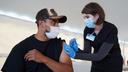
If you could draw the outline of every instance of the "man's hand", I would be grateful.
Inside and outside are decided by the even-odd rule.
[[[63,54],[66,53],[62,51],[63,53],[62,53],[59,61],[61,62],[59,62],[54,60],[42,54],[42,53],[35,49],[34,49],[32,50],[31,50],[27,53],[26,54],[24,57],[26,60],[30,61],[34,61],[39,63],[43,63],[49,67],[47,68],[49,68],[54,72],[73,72],[73,69],[72,64],[70,58],[68,58],[68,55],[66,54]],[[66,55],[67,55],[66,57],[65,55]]]
[[[28,60],[29,61],[34,61],[40,63],[47,61],[44,59],[46,59],[46,55],[45,57],[42,53],[35,49],[34,49],[32,50],[31,50],[27,53],[25,54],[24,59]]]

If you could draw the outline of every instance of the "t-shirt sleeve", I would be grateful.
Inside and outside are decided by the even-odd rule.
[[[11,51],[4,64],[1,70],[3,72],[24,72],[24,56],[22,46],[18,45],[16,45]]]

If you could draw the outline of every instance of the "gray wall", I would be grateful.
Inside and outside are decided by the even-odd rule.
[[[71,26],[73,30],[74,28],[74,31],[82,33],[82,32],[84,28],[83,19],[81,13],[80,13],[85,4],[87,4],[89,2],[94,1],[99,3],[104,9],[106,13],[106,20],[113,23],[118,27],[119,33],[119,39],[122,40],[128,41],[128,35],[127,33],[128,29],[127,25],[128,26],[127,22],[128,20],[128,16],[127,12],[128,14],[128,10],[127,6],[128,8],[127,2],[128,4],[128,0],[0,0],[0,10],[12,12],[14,12],[20,15],[26,15],[34,19],[35,16],[37,11],[41,9],[42,8],[55,8],[55,10],[57,10],[60,14],[64,14],[68,16],[68,22],[63,26],[67,26],[70,28],[68,29],[69,31]]]

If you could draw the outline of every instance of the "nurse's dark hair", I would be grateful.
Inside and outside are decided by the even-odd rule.
[[[105,14],[103,9],[98,3],[94,2],[91,2],[89,3],[85,6],[81,12],[83,14],[90,14],[94,16],[97,14],[99,15],[99,18],[96,24],[98,25],[103,23],[105,19]]]

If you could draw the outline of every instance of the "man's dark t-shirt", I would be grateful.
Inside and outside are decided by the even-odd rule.
[[[26,61],[24,58],[24,56],[29,50],[36,49],[38,50],[43,54],[54,60],[59,62],[59,58],[62,50],[62,46],[63,40],[57,38],[48,40],[49,41],[40,41],[35,38],[33,34],[32,36],[29,37],[24,40],[18,44],[13,48],[5,62],[5,64],[3,66],[2,71],[5,72],[52,72],[45,64],[41,63],[37,63],[33,61]]]

